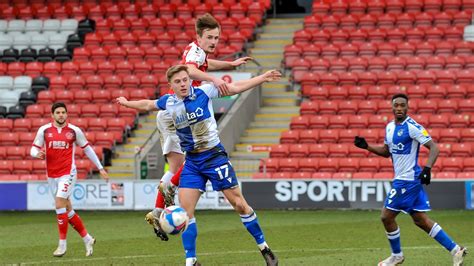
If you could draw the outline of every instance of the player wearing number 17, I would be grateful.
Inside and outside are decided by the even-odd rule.
[[[185,162],[181,177],[178,196],[181,207],[185,209],[190,219],[187,230],[182,235],[182,240],[186,256],[186,265],[197,265],[196,248],[197,228],[194,216],[195,208],[201,194],[205,189],[206,181],[210,181],[214,190],[221,191],[236,211],[240,214],[241,220],[248,231],[254,238],[265,260],[268,265],[278,265],[278,260],[266,243],[256,215],[252,208],[247,203],[242,194],[233,168],[218,136],[217,124],[214,118],[211,99],[219,97],[218,89],[212,84],[207,84],[196,87],[190,86],[190,80],[187,65],[178,65],[169,68],[166,75],[170,86],[174,90],[174,95],[166,94],[158,100],[151,100],[129,101],[123,97],[116,98],[117,103],[127,107],[142,110],[168,110],[172,118],[181,146],[186,152]],[[282,76],[277,70],[272,70],[250,79],[228,84],[229,91],[231,95],[240,93],[258,86],[266,82],[276,81]]]
[[[391,266],[403,263],[404,259],[400,241],[400,230],[395,219],[400,212],[408,213],[416,225],[427,233],[452,254],[454,266],[462,265],[467,249],[458,245],[451,239],[439,224],[429,219],[426,213],[431,209],[423,184],[430,185],[431,169],[437,159],[439,152],[438,147],[424,128],[407,115],[408,109],[408,97],[404,94],[397,94],[392,97],[392,109],[395,119],[386,126],[384,145],[380,146],[369,145],[363,137],[356,136],[354,142],[357,147],[364,149],[383,157],[391,157],[395,174],[391,190],[388,194],[382,212],[381,217],[392,252],[391,256],[379,263],[380,266]],[[420,144],[429,149],[429,157],[423,169],[417,163]]]

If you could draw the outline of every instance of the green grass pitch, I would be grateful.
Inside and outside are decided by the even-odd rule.
[[[184,259],[180,237],[170,237],[170,241],[164,243],[155,237],[150,226],[144,222],[145,212],[94,212],[78,211],[90,233],[97,239],[93,257],[86,258],[83,243],[71,226],[68,232],[68,251],[63,258],[55,258],[51,256],[57,244],[57,232],[54,212],[50,212],[0,212],[0,265],[21,263],[42,265],[49,264],[78,265],[91,264],[98,265],[125,264],[184,265]],[[257,212],[268,242],[280,259],[280,265],[375,265],[390,254],[389,246],[379,216],[379,211],[275,211],[261,210]],[[230,211],[197,211],[198,238],[197,249],[199,261],[204,265],[264,265],[263,259],[258,251],[254,241],[244,228],[236,214]],[[398,219],[401,229],[401,239],[406,259],[404,265],[451,265],[451,256],[429,236],[413,225],[409,216],[401,214]],[[457,242],[474,250],[474,212],[465,210],[447,211],[436,210],[430,213],[431,218],[439,223]],[[474,254],[469,254],[464,265],[474,265]]]

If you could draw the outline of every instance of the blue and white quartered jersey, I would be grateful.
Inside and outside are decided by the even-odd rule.
[[[216,121],[214,117],[212,102],[211,98],[217,98],[219,94],[217,88],[212,84],[205,84],[198,87],[190,87],[190,95],[180,100],[175,94],[171,95],[167,94],[161,97],[155,103],[158,108],[164,110],[168,110],[171,116],[176,129],[176,133],[180,140],[181,147],[186,151],[192,151],[212,148],[219,144],[220,140],[218,136],[217,125]]]
[[[385,144],[388,145],[392,158],[395,175],[394,179],[410,181],[416,180],[422,170],[418,163],[418,157],[420,144],[424,144],[431,140],[431,138],[426,130],[409,116],[400,124],[396,124],[395,121],[390,122],[386,127]]]

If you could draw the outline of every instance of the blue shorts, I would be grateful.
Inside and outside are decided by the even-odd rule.
[[[431,209],[429,202],[428,196],[419,180],[413,181],[394,180],[391,191],[388,194],[385,201],[384,207],[393,211],[399,212],[400,211],[410,214],[414,212],[423,212],[430,211]]]
[[[204,192],[206,188],[206,183],[209,179],[214,190],[219,191],[238,186],[238,182],[233,168],[230,162],[227,154],[221,144],[219,144],[212,149],[199,153],[186,153],[184,168],[181,174],[179,188],[189,188],[198,189]]]

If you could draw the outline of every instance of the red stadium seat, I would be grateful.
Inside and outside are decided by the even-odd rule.
[[[279,171],[290,172],[296,172],[299,166],[298,167],[298,162],[299,162],[297,158],[283,158],[279,160]]]
[[[13,146],[15,147],[8,147],[6,151],[6,155],[9,160],[22,160],[29,156],[29,147]],[[28,148],[28,151],[27,150]],[[27,154],[28,153],[28,156]]]
[[[279,160],[278,158],[272,159],[274,158],[266,158],[268,159],[263,159],[260,161],[260,165],[259,168],[260,172],[269,172],[274,173],[272,172],[277,172],[279,167]]]
[[[474,172],[459,172],[458,174],[457,172],[456,178],[461,179],[470,179],[474,178]]]
[[[113,133],[111,132],[96,132],[95,137],[96,138],[95,145],[105,146],[106,147],[110,148],[114,146],[115,144],[115,137]]]
[[[393,177],[393,172],[387,171],[383,172],[380,172],[376,173],[373,175],[373,179],[380,180],[389,180],[393,179],[394,175]]]
[[[473,145],[470,143],[453,143],[451,147],[451,156],[456,157],[469,157],[473,155]]]
[[[107,120],[107,124],[108,130],[113,131],[115,131],[124,132],[127,126],[126,123],[125,119],[121,118],[110,118]]]
[[[5,133],[0,133],[0,146],[17,146],[19,142],[19,137],[18,133],[14,133],[4,132]]]
[[[108,104],[104,105],[100,105],[100,113],[101,117],[116,117],[118,114],[118,105],[114,104]]]
[[[353,143],[354,139],[354,137],[358,135],[359,134],[359,130],[357,129],[348,129],[346,130],[340,130],[339,135],[339,143]]]
[[[348,149],[348,145],[344,144],[333,144],[329,146],[329,157],[347,157],[348,155],[349,150]]]
[[[333,172],[331,173],[337,172],[339,166],[339,162],[338,158],[320,158],[319,161],[319,167],[318,171],[323,172]]]
[[[19,174],[30,174],[32,171],[32,160],[17,160],[13,161],[13,169],[14,173]]]
[[[381,160],[386,160],[381,158],[375,157],[369,157],[371,158],[366,158],[359,161],[359,171],[364,172],[377,172],[379,171],[380,163]]]
[[[296,130],[291,130],[287,131],[283,131],[281,134],[280,141],[280,143],[284,144],[285,143],[297,143],[299,139],[299,135],[300,131]]]
[[[288,157],[289,151],[288,145],[284,144],[277,144],[279,145],[275,145],[271,146],[270,153],[270,157],[275,158],[283,158]]]
[[[308,152],[309,152],[308,156],[311,157],[327,157],[329,154],[329,145],[331,144],[313,144],[309,146]]]
[[[304,130],[299,133],[299,143],[309,143],[314,144],[312,143],[317,143],[319,135],[319,132],[316,130]]]
[[[13,121],[15,120],[9,119],[0,119],[0,132],[8,132],[13,131]]]
[[[309,124],[309,120],[308,117],[304,116],[299,116],[297,117],[293,117],[291,120],[290,127],[292,130],[297,129],[304,129],[308,128]]]
[[[440,131],[440,137],[439,142],[449,142],[453,143],[454,142],[458,142],[461,137],[461,130],[460,130],[456,128],[448,128]]]
[[[472,157],[467,157],[469,158],[464,158],[463,163],[464,167],[463,171],[466,172],[474,172],[474,158]]]
[[[105,131],[107,128],[107,120],[104,118],[90,117],[88,120],[88,131]]]
[[[92,101],[92,94],[90,91],[84,90],[79,90],[74,93],[74,102],[77,103],[88,103]]]
[[[295,158],[300,158],[307,157],[309,152],[308,145],[302,144],[298,144],[294,145],[290,145],[289,148],[289,156]]]
[[[270,173],[255,173],[252,175],[252,179],[265,179],[272,178],[272,174]]]
[[[13,170],[13,162],[15,161],[7,160],[0,160],[0,176],[5,175],[3,174],[7,175],[11,174]]]
[[[36,132],[23,132],[19,133],[19,145],[22,146],[28,146],[28,148],[32,145],[33,142],[36,135]],[[29,150],[28,150],[26,156],[28,156],[29,152]]]
[[[46,161],[44,160],[33,160],[32,170],[32,174],[38,174],[36,175],[44,174],[42,175],[46,174]]]
[[[300,158],[299,161],[299,167],[298,171],[305,172],[315,172],[318,167],[318,160],[314,158]]]
[[[458,172],[462,171],[464,166],[463,163],[463,158],[455,157],[451,157],[449,158],[443,158],[441,162],[442,171],[445,172]]]
[[[301,103],[300,108],[300,114],[303,115],[315,115],[318,111],[318,106],[316,102],[310,101],[305,101]]]

